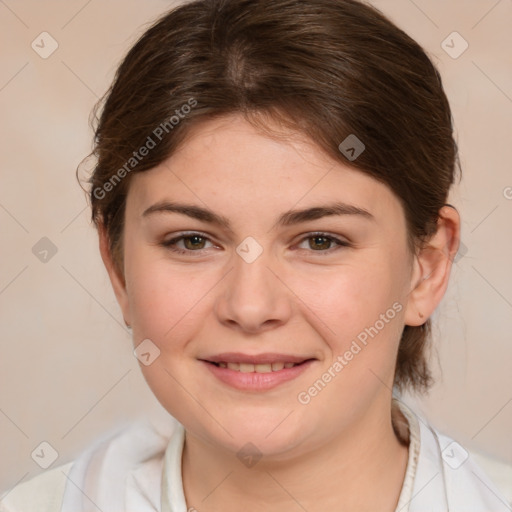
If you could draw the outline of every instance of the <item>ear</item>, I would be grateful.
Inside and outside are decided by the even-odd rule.
[[[404,320],[406,325],[417,326],[424,324],[434,311],[443,298],[448,285],[453,260],[458,250],[460,242],[460,217],[456,209],[448,204],[440,209],[436,232],[421,250],[414,257],[410,286],[411,291],[408,296]]]
[[[124,277],[115,264],[109,247],[109,239],[108,234],[102,222],[98,223],[99,245],[100,253],[109,276],[117,300],[121,308],[125,324],[129,327],[130,325],[130,319],[128,295],[126,288],[126,283]]]

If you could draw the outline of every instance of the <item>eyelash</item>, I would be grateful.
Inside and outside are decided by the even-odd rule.
[[[206,249],[200,249],[196,251],[185,249],[179,249],[175,247],[176,243],[184,239],[196,236],[211,242],[211,240],[205,235],[199,232],[186,232],[188,233],[183,233],[179,236],[161,243],[160,245],[177,254],[185,254],[202,253],[200,252]],[[330,254],[342,247],[351,247],[350,243],[333,236],[327,233],[321,232],[312,232],[300,240],[299,244],[308,239],[318,237],[322,237],[336,244],[338,247],[333,250],[333,248],[326,250],[317,250],[319,251],[310,250],[307,252]]]

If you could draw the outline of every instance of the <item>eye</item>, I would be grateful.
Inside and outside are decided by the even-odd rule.
[[[209,238],[203,234],[198,232],[192,232],[190,233],[183,233],[178,236],[163,242],[160,245],[178,254],[183,254],[200,253],[209,248],[204,246],[208,243],[214,246]],[[351,247],[350,243],[327,233],[319,232],[309,234],[302,239],[299,246],[308,241],[309,252],[327,253],[331,253],[342,247]],[[338,246],[333,248],[333,245]]]
[[[160,244],[164,247],[179,254],[186,254],[194,252],[199,252],[205,249],[205,244],[207,241],[211,243],[209,238],[200,233],[194,233],[184,233],[179,236],[163,242]],[[183,243],[184,248],[178,247],[178,243]]]
[[[338,246],[333,250],[336,251],[340,247],[350,247],[350,243],[346,241],[340,239],[327,233],[318,232],[316,233],[311,233],[307,236],[302,239],[300,243],[309,242],[308,246],[311,250],[315,252],[332,253],[333,251],[332,243]]]

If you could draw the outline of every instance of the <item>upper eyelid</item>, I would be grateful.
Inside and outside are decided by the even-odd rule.
[[[167,240],[163,242],[166,243],[173,241],[178,241],[184,238],[187,238],[195,236],[199,236],[213,243],[212,237],[208,234],[196,231],[192,231],[190,232],[186,232],[178,233],[177,235],[173,236]]]
[[[301,237],[296,243],[299,243],[310,238],[317,236],[323,236],[332,240],[340,246],[345,244],[349,246],[350,242],[343,239],[344,237],[327,232],[317,231],[312,231],[310,232],[304,233]],[[210,235],[203,233],[199,231],[189,231],[180,233],[165,241],[164,244],[170,244],[170,242],[177,242],[189,237],[198,236],[207,240],[215,245],[215,243]],[[190,252],[199,252],[195,251],[187,250]]]

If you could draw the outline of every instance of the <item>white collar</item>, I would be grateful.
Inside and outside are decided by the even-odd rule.
[[[181,465],[185,434],[184,426],[172,418],[171,428],[163,432],[147,421],[143,420],[101,438],[79,457],[75,461],[69,473],[60,512],[82,512],[91,508],[91,503],[104,512],[116,512],[130,508],[139,512],[187,512],[182,480]],[[440,433],[400,401],[399,408],[408,421],[411,440],[419,431],[419,455],[414,462],[414,450],[409,451],[408,470],[413,462],[417,463],[412,491],[406,485],[408,481],[406,476],[396,512],[512,512],[506,500],[470,456],[460,464],[467,452],[451,438]]]

